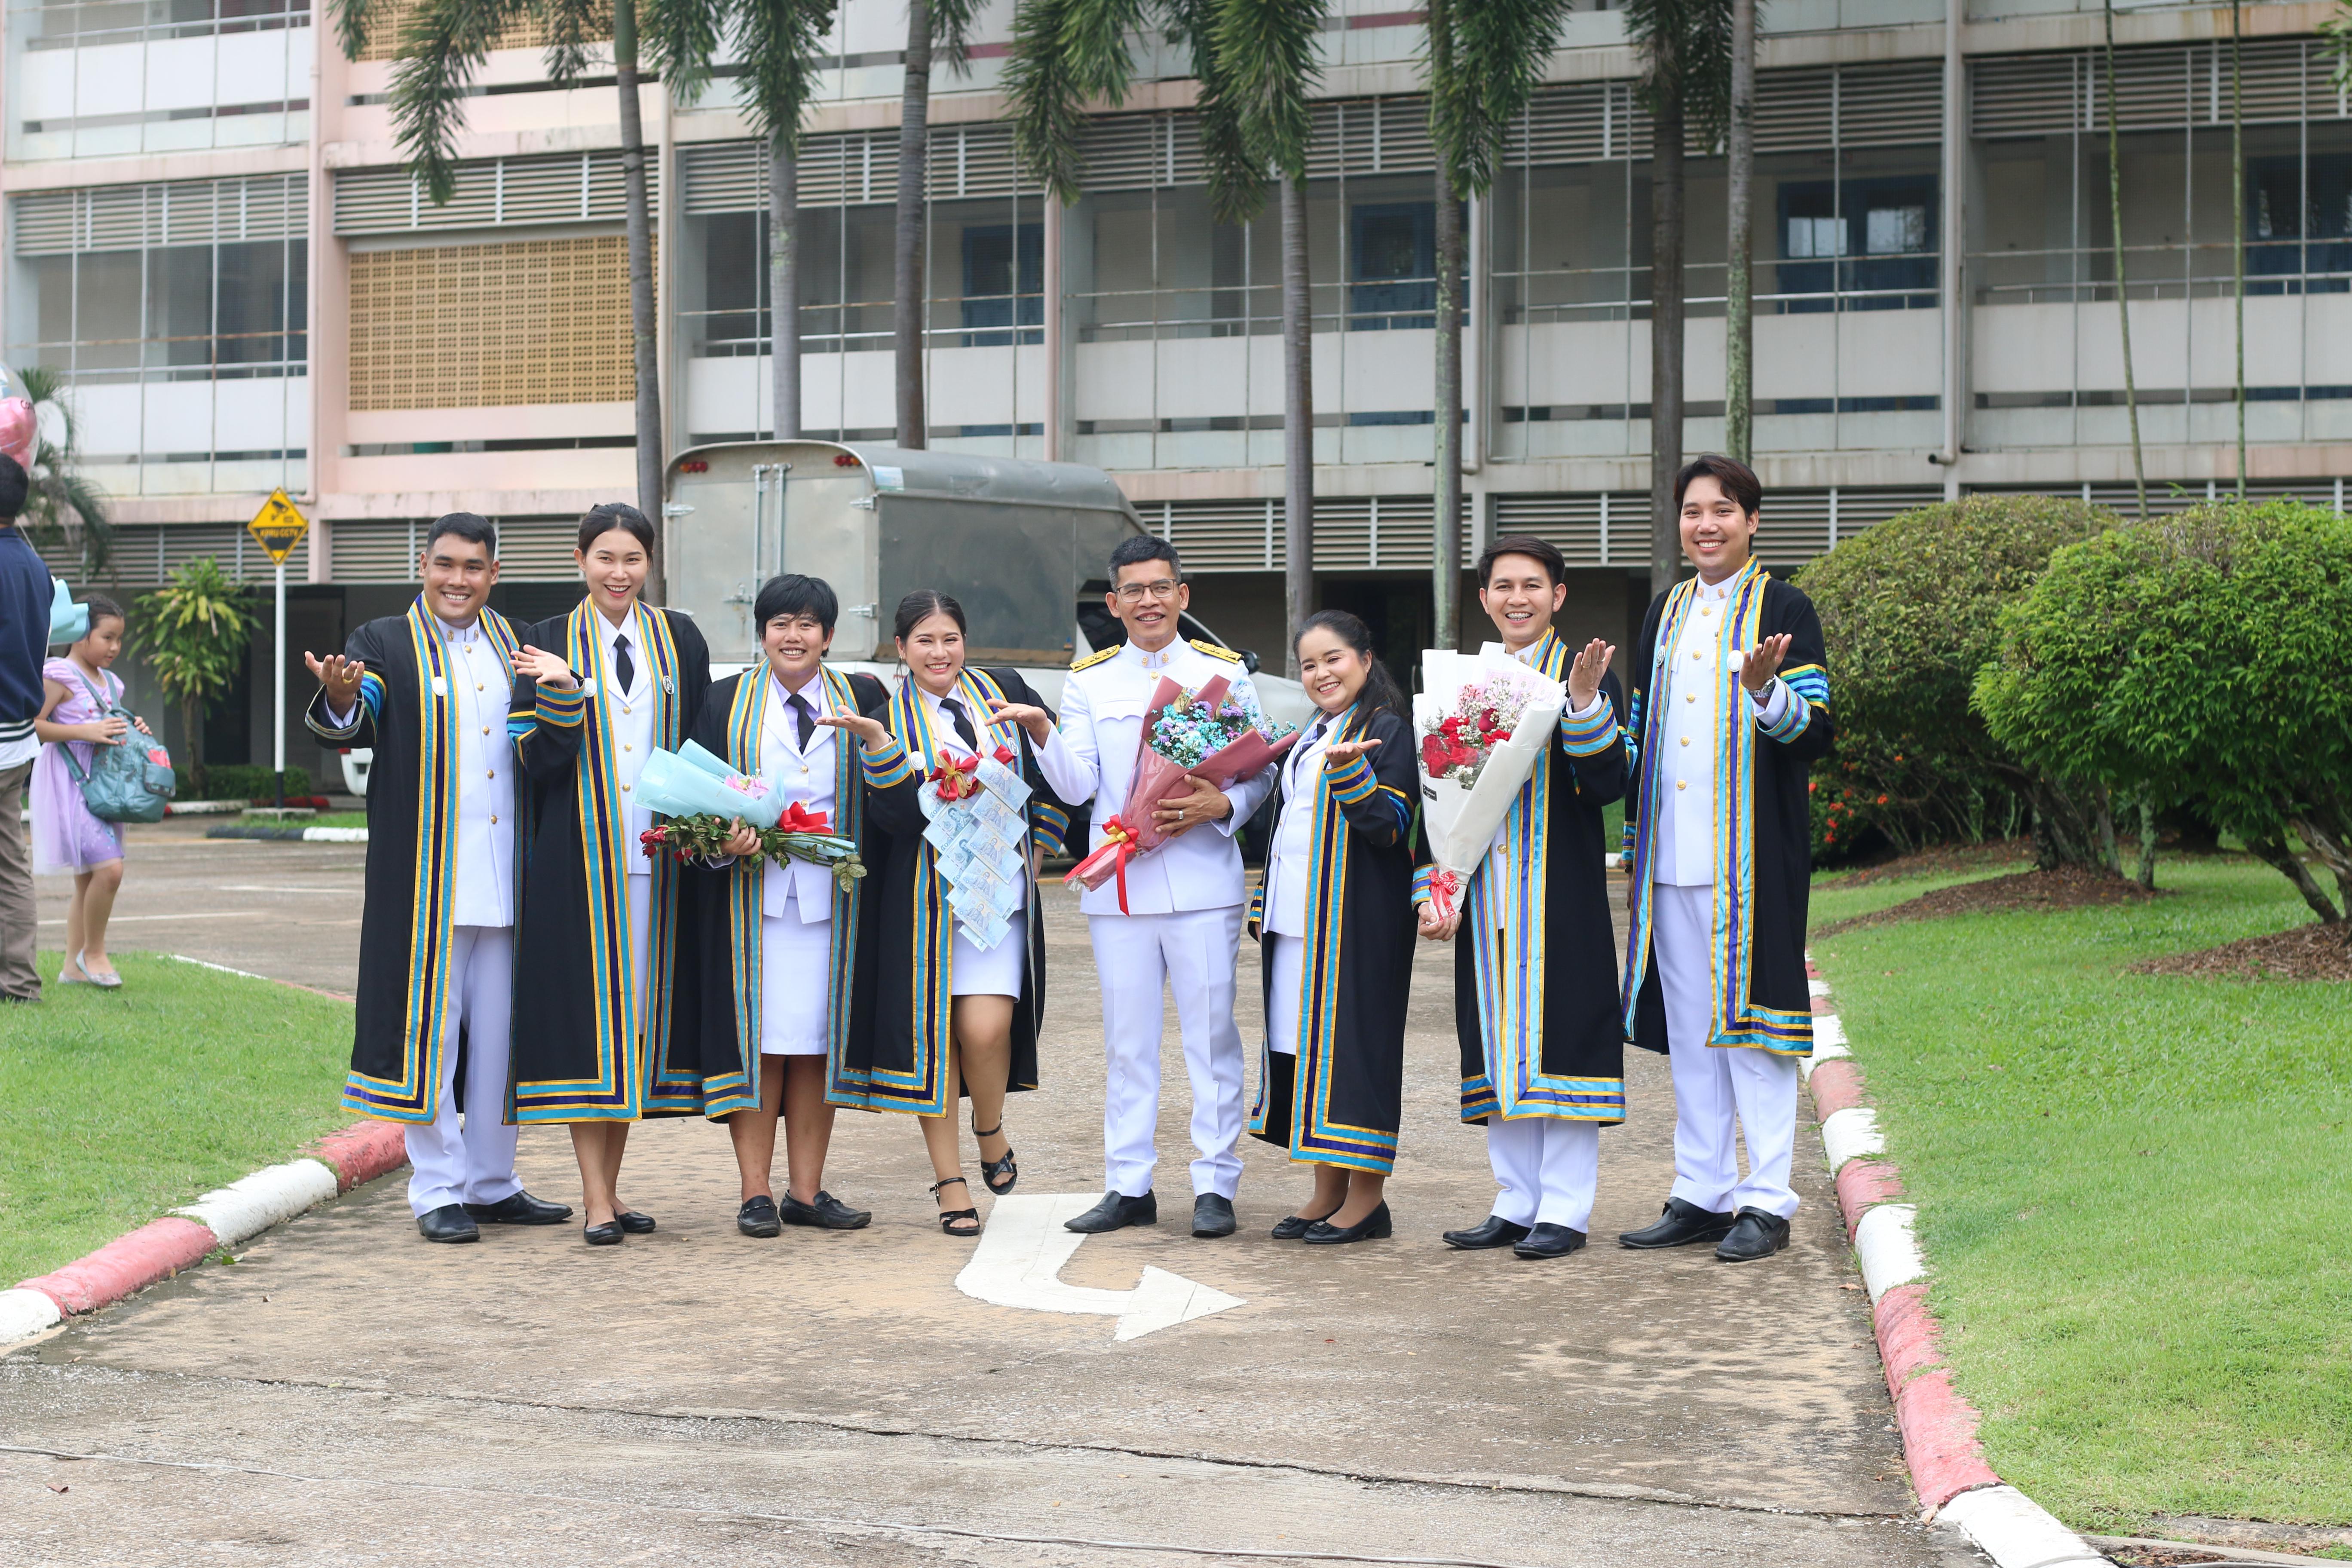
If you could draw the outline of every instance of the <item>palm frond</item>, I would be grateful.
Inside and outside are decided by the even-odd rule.
[[[1540,83],[1572,0],[1444,0],[1430,6],[1426,56],[1431,97],[1430,127],[1433,144],[1457,195],[1482,195],[1491,189],[1501,161],[1504,141]]]
[[[797,153],[803,112],[816,84],[815,57],[820,53],[834,22],[836,0],[736,0],[733,14],[735,45],[745,65],[742,82],[743,110],[757,135],[789,153]]]
[[[931,0],[931,32],[933,45],[940,59],[958,77],[969,77],[971,34],[987,0]]]
[[[593,67],[603,62],[601,47],[609,44],[614,28],[614,13],[609,2],[601,5],[595,0],[540,0],[538,8],[550,35],[542,58],[551,82],[570,88],[585,79]]]
[[[428,0],[404,33],[390,96],[398,144],[433,204],[446,203],[455,192],[454,138],[463,121],[467,89],[495,39],[510,22],[532,9],[532,0]]]
[[[644,58],[684,108],[697,104],[709,87],[713,58],[721,45],[728,8],[722,0],[639,0],[638,16]]]
[[[1217,0],[1213,47],[1220,79],[1232,108],[1244,156],[1258,167],[1295,179],[1303,177],[1313,127],[1310,97],[1321,76],[1317,48],[1327,7],[1326,0]]]
[[[1703,146],[1718,142],[1728,128],[1731,16],[1730,0],[1627,0],[1625,29],[1642,65],[1635,93],[1645,107],[1654,110],[1667,91],[1678,94],[1692,138]]]
[[[1191,71],[1199,85],[1196,105],[1199,134],[1214,216],[1223,223],[1240,224],[1252,220],[1263,210],[1271,189],[1267,164],[1253,158],[1227,67],[1218,53],[1217,41],[1220,0],[1162,0],[1169,37],[1187,47]]]
[[[356,60],[367,47],[373,0],[331,0],[331,14],[335,24],[337,41],[347,60]]]
[[[2318,30],[2324,40],[2323,50],[2335,56],[2332,80],[2339,94],[2352,91],[2352,0],[2340,0],[2337,15],[2320,22]]]
[[[1078,151],[1088,98],[1097,96],[1113,105],[1123,102],[1134,74],[1128,37],[1143,22],[1146,0],[1024,0],[1015,11],[1013,55],[1005,75],[1005,89],[1012,101],[1015,153],[1024,169],[1066,205],[1081,195],[1083,163]]]

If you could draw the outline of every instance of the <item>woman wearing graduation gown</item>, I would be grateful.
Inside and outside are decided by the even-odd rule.
[[[583,518],[575,552],[589,594],[569,615],[522,629],[510,725],[528,785],[528,846],[516,935],[517,994],[530,1001],[515,1009],[509,1119],[517,1124],[569,1123],[583,1178],[587,1242],[604,1247],[656,1228],[653,1217],[628,1209],[616,1192],[629,1124],[646,1117],[692,1114],[700,1109],[694,1017],[699,987],[674,984],[677,953],[694,950],[693,901],[678,895],[690,868],[642,850],[652,815],[634,803],[635,779],[653,748],[677,748],[709,687],[708,647],[688,616],[644,605],[639,597],[651,563],[653,527],[636,508],[608,502]]]
[[[999,1195],[1012,1191],[1019,1173],[1003,1127],[1005,1092],[1037,1087],[1036,1043],[1045,998],[1044,931],[1038,913],[1034,867],[1041,854],[1059,844],[1069,819],[1051,784],[1057,777],[1066,788],[1077,770],[1046,710],[1016,671],[969,668],[964,662],[965,616],[956,599],[933,590],[918,590],[900,602],[895,622],[898,650],[908,671],[897,694],[861,716],[824,720],[854,731],[863,743],[869,811],[881,836],[877,940],[878,962],[875,1028],[852,1047],[833,1090],[835,1102],[918,1116],[933,1165],[941,1228],[950,1236],[976,1237],[981,1225],[961,1170],[954,1102],[970,1096],[983,1180]],[[1030,851],[1018,872],[1020,904],[1001,941],[983,948],[956,921],[926,827],[923,795],[936,790],[941,766],[992,755],[1017,773],[1032,792],[1023,809]]]
[[[861,1229],[871,1218],[824,1191],[822,1177],[835,1113],[827,1093],[851,1042],[871,1033],[875,949],[870,876],[838,884],[828,868],[796,861],[780,865],[760,857],[758,834],[739,821],[726,847],[735,859],[698,878],[706,892],[699,952],[684,956],[702,984],[700,1068],[703,1115],[728,1122],[742,1186],[737,1226],[746,1237],[774,1237],[785,1223],[833,1229]],[[873,675],[844,673],[822,664],[836,626],[838,597],[824,580],[793,574],[772,578],[760,589],[752,608],[765,662],[709,687],[692,739],[743,773],[768,783],[786,805],[826,819],[828,831],[857,842],[862,860],[873,858],[858,747],[821,719],[881,705],[886,689]],[[780,1115],[786,1133],[787,1184],[781,1200],[773,1191],[772,1165]]]
[[[1370,628],[1351,613],[1328,609],[1307,619],[1297,640],[1300,679],[1319,716],[1278,765],[1280,808],[1251,923],[1261,943],[1267,1032],[1251,1132],[1314,1168],[1307,1202],[1273,1228],[1274,1238],[1328,1246],[1391,1237],[1393,1228],[1383,1185],[1394,1164],[1400,1120],[1406,1008],[1416,935],[1412,822],[1418,775],[1404,699],[1375,655]]]

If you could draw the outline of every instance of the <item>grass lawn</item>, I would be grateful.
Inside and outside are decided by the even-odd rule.
[[[351,1042],[352,1007],[267,982],[228,975],[152,953],[116,952],[126,984],[118,991],[45,984],[42,1003],[0,1010],[0,1288],[50,1270],[198,1195],[296,1152],[309,1141],[352,1121],[336,1104]],[[61,955],[43,953],[43,974],[56,974]]]
[[[2159,864],[2166,897],[2144,906],[1951,917],[1863,929],[1814,942],[1918,1214],[1936,1309],[1960,1387],[1986,1415],[1982,1436],[1994,1468],[2078,1529],[2137,1534],[2152,1515],[2187,1513],[2340,1526],[2352,1518],[2352,984],[2152,977],[2124,973],[2133,961],[2289,928],[2310,918],[2283,878],[2249,859],[2221,858]],[[1811,905],[1816,927],[1922,892],[1928,882],[1839,890],[1824,877]]]
[[[366,813],[362,811],[341,811],[337,812],[321,812],[313,817],[295,819],[289,826],[340,827],[365,827],[369,826]]]

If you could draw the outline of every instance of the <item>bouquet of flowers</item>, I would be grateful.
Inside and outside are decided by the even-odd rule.
[[[766,784],[739,773],[691,740],[674,753],[657,747],[649,756],[636,784],[639,801],[669,819],[640,835],[640,848],[649,858],[669,853],[680,862],[724,858],[732,822],[739,819],[760,833],[760,856],[781,865],[793,858],[827,868],[843,888],[866,873],[853,840],[832,832],[829,818],[824,813],[811,813],[796,802],[784,808]]]
[[[1471,655],[1428,649],[1423,658],[1423,691],[1412,700],[1418,736],[1424,820],[1433,854],[1432,901],[1443,917],[1458,909],[1460,893],[1545,747],[1550,745],[1565,706],[1564,687],[1518,661],[1493,651]]]
[[[1168,837],[1153,822],[1152,810],[1160,801],[1178,795],[1187,776],[1202,777],[1222,791],[1276,763],[1297,740],[1297,731],[1267,718],[1253,701],[1232,696],[1228,679],[1220,675],[1195,691],[1162,676],[1146,711],[1134,770],[1119,812],[1100,825],[1108,841],[1083,860],[1065,879],[1094,890],[1116,875],[1122,879],[1126,859],[1158,847]]]

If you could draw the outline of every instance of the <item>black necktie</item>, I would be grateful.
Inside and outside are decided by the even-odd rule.
[[[1301,751],[1311,748],[1323,734],[1329,724],[1329,716],[1326,715],[1318,718],[1311,727],[1301,743]]]
[[[789,705],[796,711],[799,748],[803,753],[808,750],[816,731],[815,718],[813,708],[803,695],[795,692],[789,699]]]
[[[614,668],[618,681],[619,692],[625,696],[634,686],[635,667],[630,654],[628,638],[625,633],[615,638]]]
[[[979,749],[976,734],[963,703],[954,699],[941,700],[940,707],[950,716],[959,735],[967,748],[976,752]]]

